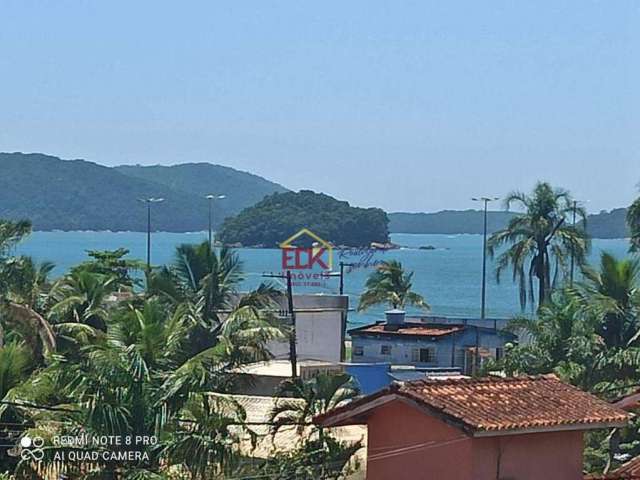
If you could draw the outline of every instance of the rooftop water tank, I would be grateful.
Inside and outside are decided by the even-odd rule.
[[[404,324],[405,320],[405,310],[393,309],[385,312],[386,319],[387,325],[400,325]]]

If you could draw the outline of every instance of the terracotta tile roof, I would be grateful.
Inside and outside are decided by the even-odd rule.
[[[617,469],[605,475],[588,475],[583,478],[587,480],[640,480],[640,456],[634,458],[627,462]]]
[[[636,410],[640,408],[640,390],[638,390],[633,393],[619,399],[612,404],[617,407],[627,411],[631,411]]]
[[[385,323],[378,323],[353,329],[348,332],[352,335],[354,334],[370,334],[383,335],[402,336],[406,335],[436,337],[444,336],[461,331],[465,329],[465,325],[436,324],[432,324],[421,322],[406,322],[400,325],[388,325]]]
[[[627,413],[591,395],[561,381],[552,374],[526,377],[434,380],[424,380],[395,384],[369,396],[360,399],[315,418],[315,422],[326,426],[343,424],[366,423],[366,412],[372,408],[394,398],[407,399],[425,408],[435,416],[440,417],[473,435],[492,434],[517,430],[545,430],[602,428],[606,426],[622,426],[627,423],[629,417]]]

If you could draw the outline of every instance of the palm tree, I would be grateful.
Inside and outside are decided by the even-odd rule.
[[[218,252],[211,248],[210,242],[205,241],[198,245],[186,244],[179,245],[176,249],[176,254],[172,269],[175,273],[186,296],[191,300],[202,299],[204,303],[204,313],[206,318],[215,318],[215,308],[221,309],[228,305],[242,280],[242,264],[235,252],[225,246]]]
[[[0,400],[3,400],[11,390],[21,384],[26,378],[30,370],[33,366],[33,359],[29,350],[23,343],[11,342],[0,348]],[[2,405],[0,405],[0,414],[2,411]]]
[[[576,286],[575,294],[581,301],[583,305],[598,321],[598,331],[608,348],[613,348],[629,346],[638,339],[638,317],[640,313],[640,259],[617,259],[610,253],[602,252],[600,262],[600,266],[598,270],[588,267],[583,268],[583,274],[585,281]]]
[[[49,319],[55,324],[64,324],[73,323],[85,325],[95,329],[105,331],[108,314],[106,306],[107,298],[116,290],[116,277],[95,273],[80,269],[76,269],[55,283],[49,295],[51,304],[48,314]]]
[[[237,466],[241,458],[240,447],[243,434],[247,434],[255,440],[255,434],[242,425],[246,418],[246,413],[241,405],[227,397],[209,394],[193,394],[189,399],[181,411],[180,420],[173,423],[170,430],[171,436],[163,448],[162,453],[170,466],[180,465],[190,472],[190,479],[203,480],[211,478],[222,478],[227,474],[231,474]]]
[[[14,222],[12,221],[0,220],[0,258],[6,256],[10,249],[31,233],[31,223],[26,220],[22,220]]]
[[[313,417],[325,413],[343,403],[354,399],[359,393],[350,375],[342,373],[320,373],[311,379],[306,381],[299,378],[287,380],[280,385],[277,393],[278,399],[270,415],[270,423],[272,423],[272,435],[276,434],[283,428],[287,426],[295,426],[298,433],[302,433],[306,427],[312,425]],[[313,427],[318,428],[319,438],[323,437],[323,428]]]
[[[9,298],[17,303],[27,306],[42,313],[42,301],[51,286],[49,277],[55,266],[52,262],[44,262],[38,263],[32,257],[26,256],[8,258],[4,263],[1,274],[5,279],[8,290],[7,294]]]
[[[513,272],[513,280],[518,282],[521,307],[525,308],[528,300],[535,304],[534,285],[534,277],[538,285],[538,302],[539,306],[549,299],[549,295],[559,276],[564,276],[567,272],[567,260],[572,255],[577,265],[583,265],[589,246],[589,242],[583,229],[566,223],[574,211],[583,221],[586,217],[585,209],[575,204],[570,194],[566,190],[555,188],[544,182],[538,182],[530,195],[519,192],[511,192],[505,200],[505,207],[510,208],[514,203],[525,211],[511,219],[507,227],[494,233],[488,241],[488,252],[493,257],[502,246],[509,247],[497,256],[496,276],[499,282],[504,270],[510,266]]]
[[[55,336],[49,324],[40,313],[42,295],[48,288],[48,276],[54,266],[47,262],[38,265],[32,258],[23,256],[15,258],[8,255],[11,249],[31,232],[31,222],[24,220],[14,222],[0,220],[0,348],[4,343],[4,326],[8,326],[21,331],[23,340],[27,343],[35,358],[40,358],[45,353],[54,352],[56,344]]]
[[[405,272],[401,263],[396,260],[385,261],[378,265],[376,269],[368,278],[365,287],[365,292],[361,295],[358,307],[358,311],[363,311],[374,305],[389,303],[394,309],[403,308],[408,304],[425,309],[429,309],[428,305],[422,296],[412,291],[412,282],[413,272],[409,273]]]
[[[518,334],[523,341],[522,344],[508,351],[504,367],[508,374],[526,374],[555,373],[565,380],[584,389],[591,389],[600,378],[594,366],[603,350],[603,345],[595,330],[597,323],[577,298],[568,291],[558,290],[552,294],[550,300],[539,308],[537,318],[519,317],[510,321],[506,329]]]
[[[631,247],[632,251],[640,251],[640,198],[637,198],[629,208],[627,214],[627,222],[629,226],[631,234]]]

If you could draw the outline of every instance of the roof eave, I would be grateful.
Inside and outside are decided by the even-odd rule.
[[[473,431],[471,435],[476,438],[529,434],[540,433],[548,433],[568,431],[580,431],[613,428],[620,428],[628,425],[628,421],[620,421],[616,422],[608,422],[586,423],[558,425],[542,427],[537,427],[514,429],[477,430]]]

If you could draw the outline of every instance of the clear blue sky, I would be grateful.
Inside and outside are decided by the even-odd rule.
[[[637,194],[640,167],[640,3],[636,1],[319,1],[166,2],[156,1],[55,1],[3,0],[0,12],[0,151],[46,152],[66,158],[82,158],[108,165],[127,163],[156,164],[207,161],[257,173],[289,187],[317,189],[362,206],[379,206],[389,210],[422,211],[474,207],[468,197],[481,194],[502,195],[513,188],[528,189],[538,177],[573,190],[577,197],[589,199],[589,211],[628,205]]]

